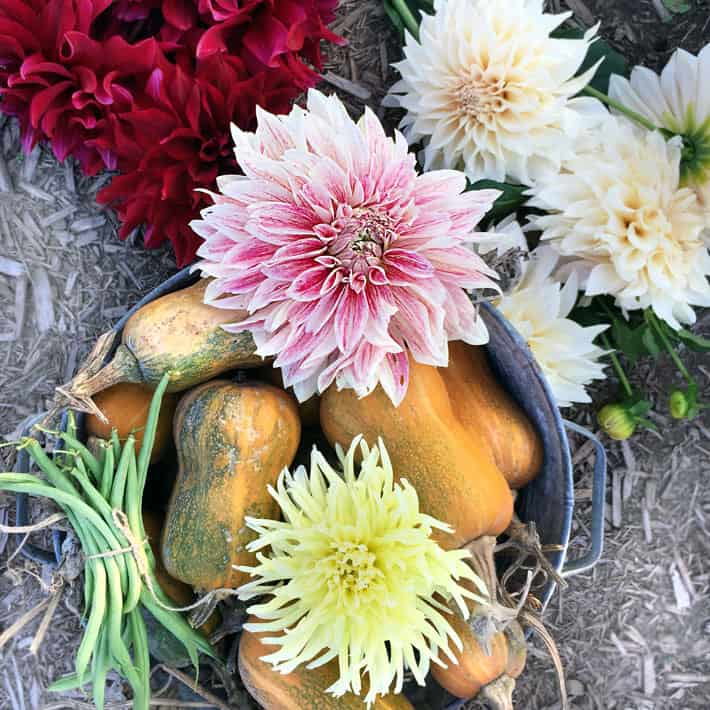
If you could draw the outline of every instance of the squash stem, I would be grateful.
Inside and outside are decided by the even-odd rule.
[[[507,674],[500,675],[500,677],[483,687],[480,692],[481,696],[492,710],[513,710],[512,694],[515,688],[515,681]]]
[[[123,344],[118,346],[111,361],[92,376],[83,381],[77,382],[70,389],[71,394],[80,399],[85,399],[114,385],[123,382],[142,383],[144,379],[137,360],[128,348]]]

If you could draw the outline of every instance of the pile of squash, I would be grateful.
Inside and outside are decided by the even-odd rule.
[[[149,480],[154,511],[145,512],[151,543],[159,551],[161,584],[179,605],[192,601],[192,594],[239,587],[247,577],[233,565],[252,565],[256,559],[245,548],[256,535],[244,525],[244,516],[274,518],[280,511],[267,491],[284,467],[304,461],[313,444],[347,447],[358,433],[370,442],[383,438],[395,471],[416,487],[422,511],[451,524],[453,533],[438,533],[438,542],[447,549],[501,536],[512,521],[513,491],[526,485],[541,469],[543,454],[541,441],[531,422],[500,386],[488,366],[484,348],[451,342],[449,367],[439,368],[410,361],[410,379],[406,398],[395,408],[381,387],[360,400],[353,390],[331,387],[320,397],[299,405],[292,393],[282,388],[279,372],[255,355],[255,346],[249,333],[229,334],[220,325],[237,320],[244,314],[203,304],[205,280],[144,305],[128,320],[112,360],[90,376],[79,377],[67,387],[77,401],[94,401],[86,428],[92,437],[106,437],[112,426],[124,437],[141,429],[153,388],[166,371],[171,377],[153,452],[153,474]],[[525,639],[516,620],[483,641],[472,625],[452,611],[450,620],[464,642],[456,664],[432,669],[437,682],[457,697],[470,698],[483,694],[497,707],[510,707],[510,687],[525,665]],[[333,698],[323,692],[335,679],[337,668],[332,662],[316,670],[299,669],[284,677],[259,659],[267,651],[256,634],[242,632],[238,663],[244,685],[266,709],[362,708],[360,697]],[[395,709],[412,707],[403,695],[379,698],[374,707]],[[481,610],[471,607],[474,621]]]

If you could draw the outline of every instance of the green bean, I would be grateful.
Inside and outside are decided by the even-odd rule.
[[[114,454],[114,458],[117,462],[120,457],[122,446],[116,429],[112,427],[110,439]]]
[[[103,710],[105,702],[105,694],[106,678],[111,665],[111,661],[107,635],[104,629],[100,637],[96,652],[94,656],[93,674],[92,679],[94,704],[98,710]]]
[[[138,710],[148,710],[150,702],[150,661],[148,639],[145,624],[142,615],[138,609],[134,609],[128,616],[128,621],[129,627],[133,641],[134,657],[135,666],[139,677],[143,679],[143,694],[134,696],[134,707]]]
[[[63,677],[53,682],[47,687],[47,691],[52,692],[66,692],[80,688],[88,682],[81,678],[75,673]]]
[[[104,459],[104,463],[102,475],[100,483],[100,493],[103,498],[108,500],[111,488],[113,484],[113,479],[115,467],[115,460],[113,445],[107,444]]]
[[[95,481],[99,481],[102,472],[100,464],[96,458],[83,443],[70,434],[65,432],[62,436],[63,441],[66,444],[77,453],[89,468]]]
[[[108,600],[107,627],[108,643],[111,654],[119,666],[124,675],[136,692],[140,690],[142,683],[135,670],[130,654],[122,636],[123,596],[120,578],[114,558],[110,557],[104,559],[106,565],[108,584]]]
[[[23,444],[27,449],[34,461],[47,476],[52,484],[57,488],[65,492],[76,496],[77,492],[75,488],[66,475],[60,469],[46,454],[37,440],[33,439],[26,439]]]
[[[121,456],[111,490],[109,499],[112,508],[122,508],[127,474],[131,461],[135,462],[135,437],[131,434],[127,438],[122,451]]]
[[[154,445],[155,438],[162,399],[168,385],[170,377],[169,373],[165,373],[159,383],[155,390],[148,413],[142,443],[137,462],[139,489],[141,493],[141,497],[145,485],[152,449]]]
[[[143,584],[135,558],[132,554],[128,559],[129,573],[129,583],[124,608],[124,613],[128,613],[136,607],[140,600],[140,594]],[[128,469],[128,480],[135,480],[136,476],[136,465],[135,456],[132,456],[129,462]],[[129,527],[135,540],[143,544],[144,536],[141,536],[140,531],[135,529],[131,523],[129,514],[127,514]],[[127,506],[122,510],[131,510]],[[120,502],[117,507],[120,507]]]
[[[90,658],[95,649],[98,638],[99,631],[103,623],[106,611],[107,601],[106,593],[107,579],[106,572],[102,560],[87,560],[87,564],[93,564],[95,584],[93,602],[84,634],[78,650],[75,663],[77,675],[82,679],[88,666]]]

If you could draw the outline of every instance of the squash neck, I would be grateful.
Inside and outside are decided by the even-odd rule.
[[[121,344],[117,348],[112,360],[78,386],[75,391],[85,397],[90,397],[116,384],[126,382],[139,384],[145,382],[137,360],[131,352],[125,345]]]
[[[513,706],[512,697],[515,686],[515,682],[508,674],[504,674],[495,680],[489,683],[481,689],[480,693],[481,697],[487,704],[491,710],[514,710]]]

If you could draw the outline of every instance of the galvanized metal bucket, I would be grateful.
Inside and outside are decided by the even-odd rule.
[[[557,546],[558,550],[549,553],[550,563],[563,577],[587,570],[596,563],[602,553],[606,459],[603,447],[591,433],[575,424],[563,420],[547,382],[527,345],[520,335],[494,307],[486,304],[480,310],[490,334],[487,352],[492,367],[499,380],[535,424],[543,440],[544,462],[539,476],[519,493],[516,503],[517,513],[523,522],[534,521],[543,545]],[[566,560],[569,543],[574,501],[572,460],[566,431],[570,429],[592,440],[596,450],[593,487],[590,549],[581,557],[570,561]],[[185,268],[145,296],[114,327],[119,343],[121,332],[128,318],[142,306],[164,295],[192,284],[199,277]],[[45,550],[32,545],[24,545],[22,554],[48,564],[57,564],[61,557],[61,539],[59,533],[53,533],[53,549]],[[27,510],[26,495],[17,495],[17,525],[27,525]],[[540,600],[546,606],[554,590],[554,583],[549,581],[540,593]],[[23,450],[18,457],[16,471],[27,471],[29,466],[28,456]],[[28,431],[34,421],[28,421]],[[81,430],[82,421],[79,416],[78,421]]]

